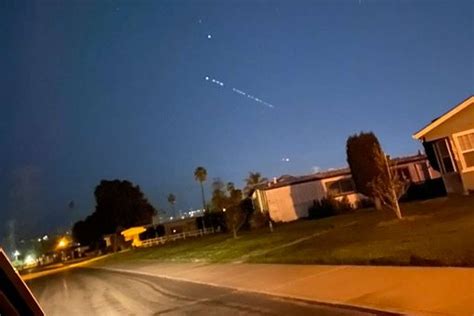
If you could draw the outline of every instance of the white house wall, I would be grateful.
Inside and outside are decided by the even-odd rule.
[[[299,218],[308,216],[308,209],[313,203],[313,201],[323,198],[325,194],[324,190],[321,185],[320,181],[312,181],[303,183],[285,186],[264,191],[265,192],[267,205],[270,216],[275,222],[286,222],[295,220]]]
[[[327,197],[327,192],[325,184],[329,182],[347,178],[352,178],[350,174],[343,175],[314,180],[302,183],[290,184],[284,186],[259,190],[254,193],[254,201],[258,204],[257,206],[260,211],[268,211],[272,220],[278,222],[286,222],[296,220],[300,218],[308,216],[308,210],[315,200],[319,200]],[[427,160],[420,160],[397,165],[397,167],[408,167],[412,182],[422,182],[428,180],[415,164],[423,163],[428,165]],[[334,197],[339,200],[345,197],[355,207],[359,201],[365,197],[361,194],[356,192],[351,192]],[[428,168],[429,178],[436,178],[441,175],[430,167]]]

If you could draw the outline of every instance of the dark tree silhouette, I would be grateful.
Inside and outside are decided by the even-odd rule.
[[[246,185],[243,190],[245,195],[245,196],[249,196],[249,195],[254,189],[257,185],[262,183],[268,181],[267,178],[262,177],[262,175],[258,172],[249,172],[249,176],[245,179]]]
[[[96,203],[95,211],[83,221],[77,222],[73,228],[73,235],[76,240],[85,244],[90,244],[99,240],[105,234],[116,233],[118,229],[128,228],[134,226],[148,224],[152,222],[152,217],[156,214],[156,210],[147,200],[139,187],[126,180],[122,181],[118,180],[109,181],[103,179],[96,188],[94,192]]]
[[[237,234],[244,224],[248,222],[248,218],[252,214],[253,210],[252,201],[248,198],[244,200],[242,190],[236,188],[233,182],[229,182],[225,185],[220,179],[215,179],[212,185],[213,189],[212,202],[213,207],[212,208],[214,212],[222,212],[226,222],[226,227],[232,231],[234,238],[237,238]]]
[[[395,212],[396,216],[401,220],[402,216],[398,201],[408,188],[410,182],[399,178],[398,174],[393,172],[390,168],[387,156],[385,155],[377,138],[372,132],[366,133],[361,132],[360,134],[353,135],[348,138],[346,146],[347,154],[347,159],[357,191],[365,195],[374,200],[377,209],[381,209],[381,204],[385,205],[386,207]]]
[[[206,209],[206,203],[205,199],[204,188],[203,183],[206,181],[207,177],[207,171],[204,167],[200,166],[196,168],[196,169],[194,172],[195,180],[199,182],[200,184],[201,189],[201,193],[203,208],[204,212]]]
[[[174,206],[176,202],[176,196],[174,194],[170,193],[167,197],[167,201],[168,201],[171,207],[171,210],[173,214],[175,213]]]
[[[97,203],[95,212],[106,219],[110,228],[107,232],[115,232],[116,228],[120,226],[124,228],[151,223],[153,215],[157,213],[152,205],[146,199],[139,186],[135,186],[130,182],[126,180],[122,181],[118,180],[110,181],[103,180],[96,188],[94,195]]]
[[[377,208],[380,209],[381,206],[370,183],[374,181],[379,175],[384,173],[385,171],[383,167],[376,163],[375,151],[381,151],[381,146],[376,136],[372,132],[362,133],[350,136],[347,140],[346,145],[347,161],[351,170],[353,180],[357,191],[374,200]]]
[[[93,245],[99,242],[102,236],[100,223],[98,222],[98,218],[94,213],[88,216],[85,220],[81,220],[77,222],[73,225],[72,232],[74,240],[84,245]]]
[[[215,178],[212,184],[212,191],[211,206],[211,210],[214,212],[220,212],[225,208],[228,206],[227,203],[227,197],[224,183],[219,178]]]

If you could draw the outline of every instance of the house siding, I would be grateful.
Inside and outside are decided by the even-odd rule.
[[[314,200],[320,200],[328,196],[326,183],[343,179],[351,179],[351,174],[346,171],[342,174],[307,180],[304,175],[304,182],[297,179],[289,184],[275,183],[269,183],[267,188],[261,188],[256,190],[253,195],[253,199],[256,209],[264,212],[268,212],[272,220],[276,222],[287,222],[308,216],[308,210],[313,204]],[[412,182],[420,182],[439,177],[439,174],[430,167],[426,158],[415,158],[413,160],[395,165],[394,167],[407,168]],[[347,192],[334,197],[338,200],[342,200],[345,196],[354,207],[364,197],[363,195],[354,191],[355,192]],[[426,167],[428,172],[421,172],[423,163]]]
[[[449,193],[467,193],[470,191],[474,191],[474,172],[464,170],[461,161],[460,152],[454,139],[453,133],[454,134],[468,130],[474,129],[474,102],[471,102],[468,107],[459,112],[432,130],[426,133],[423,137],[424,141],[434,141],[440,139],[446,138],[449,142],[453,157],[453,162],[456,166],[457,174],[444,174],[442,175],[446,188]]]
[[[263,191],[270,216],[274,222],[286,222],[295,220],[299,218],[308,216],[308,208],[312,205],[314,200],[318,200],[324,197],[325,193],[321,185],[320,181],[312,181],[294,185],[290,185]]]
[[[451,137],[452,134],[460,132],[474,128],[474,101],[469,106],[444,122],[432,130],[428,132],[423,136],[426,141],[431,141],[442,138],[447,137]]]
[[[461,173],[461,177],[464,185],[465,190],[467,191],[466,193],[470,191],[474,191],[474,172],[470,171],[472,172],[465,172]]]

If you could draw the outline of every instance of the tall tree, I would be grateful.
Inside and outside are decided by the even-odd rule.
[[[203,206],[203,210],[206,211],[206,205],[204,189],[203,183],[206,181],[207,177],[207,171],[204,167],[200,166],[195,169],[194,174],[195,180],[199,182],[200,183],[201,191],[202,202]]]
[[[215,178],[212,184],[212,190],[211,207],[213,212],[220,212],[225,208],[228,206],[227,202],[227,197],[224,184],[219,178]]]
[[[227,228],[231,229],[234,238],[237,238],[238,232],[246,222],[253,209],[250,199],[243,199],[243,195],[242,190],[236,188],[233,182],[229,182],[225,184],[218,178],[214,180],[212,185],[213,189],[212,200],[213,211],[218,212],[223,212],[224,214]],[[248,209],[250,204],[250,210]]]
[[[398,201],[406,192],[409,186],[410,182],[408,179],[402,179],[399,173],[393,172],[390,168],[387,156],[383,152],[382,150],[374,150],[374,157],[377,168],[383,168],[384,172],[376,176],[369,184],[369,185],[373,192],[374,196],[380,200],[386,207],[395,212],[398,219],[402,219],[402,215]]]
[[[384,153],[376,136],[371,132],[366,133],[362,132],[360,134],[356,134],[349,137],[346,145],[347,159],[357,191],[374,200],[377,209],[381,209],[381,203],[393,210],[398,218],[403,218],[398,204],[399,197],[406,191],[407,183],[402,180],[391,172],[388,161]]]
[[[167,197],[167,200],[169,203],[170,204],[172,213],[174,214],[175,212],[174,206],[176,202],[176,196],[174,194],[170,193]]]
[[[267,178],[263,177],[262,176],[260,172],[249,172],[249,176],[245,179],[246,185],[244,188],[244,192],[245,196],[249,196],[249,195],[254,189],[257,185],[262,183],[268,181]]]
[[[96,188],[94,192],[96,203],[95,211],[83,221],[77,222],[73,228],[73,234],[77,241],[88,244],[98,241],[102,235],[114,233],[121,228],[126,228],[134,226],[148,224],[152,222],[152,218],[157,212],[145,197],[139,186],[134,185],[128,181],[115,180],[111,181],[106,180],[102,180]]]
[[[374,151],[381,151],[380,143],[374,133],[370,132],[366,133],[362,132],[359,134],[354,134],[347,139],[346,145],[347,161],[351,170],[353,180],[358,192],[363,194],[373,200],[377,209],[381,208],[380,200],[375,195],[373,189],[369,184],[379,175],[385,173],[384,168],[376,164],[375,160]]]
[[[233,183],[229,182],[226,186],[227,192],[227,205],[225,217],[226,217],[227,227],[231,229],[233,234],[233,238],[237,238],[238,232],[241,228],[246,222],[249,216],[252,212],[248,210],[248,203],[242,203],[245,201],[250,201],[250,206],[252,206],[250,199],[243,200],[243,195],[242,190],[236,189]]]

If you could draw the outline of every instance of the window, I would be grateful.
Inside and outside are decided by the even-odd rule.
[[[420,178],[419,181],[425,181],[429,179],[431,179],[431,177],[426,163],[418,163],[417,166],[417,168],[419,175]]]
[[[394,172],[398,175],[399,179],[404,180],[411,180],[410,172],[408,167],[398,167],[400,168],[395,168]]]
[[[326,189],[329,195],[334,196],[351,193],[355,191],[355,187],[353,182],[351,178],[344,178],[346,179],[341,179],[334,181],[329,181],[325,183]]]
[[[440,164],[442,169],[444,173],[448,173],[455,172],[455,169],[452,160],[450,150],[448,146],[447,139],[441,139],[435,143]]]
[[[460,154],[464,163],[464,167],[467,169],[468,168],[474,168],[474,131],[466,133],[454,137],[457,137],[457,142],[459,146],[460,152]]]

